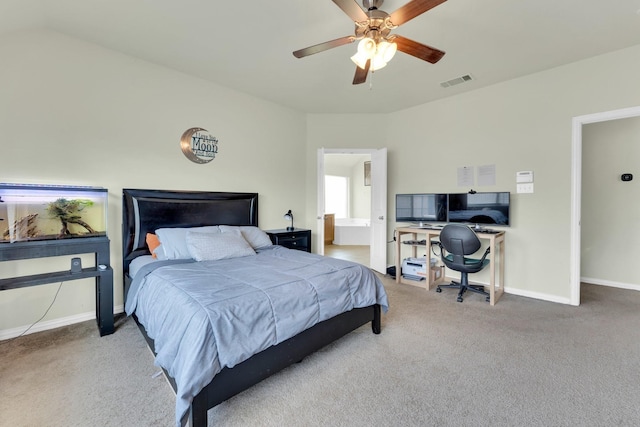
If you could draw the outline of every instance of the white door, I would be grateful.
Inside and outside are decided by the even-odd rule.
[[[371,154],[371,229],[370,268],[384,274],[386,270],[386,252],[387,246],[386,241],[387,223],[386,219],[387,205],[387,149],[329,149],[319,148],[318,152],[317,195],[317,228],[316,253],[324,255],[324,229],[325,187],[324,174],[325,176],[324,159],[325,154]]]
[[[370,264],[371,268],[383,274],[386,273],[387,261],[386,257],[387,209],[387,149],[385,148],[371,152],[371,225],[372,229],[370,253]]]
[[[325,203],[325,177],[324,157],[325,151],[323,147],[318,150],[317,167],[317,226],[316,253],[324,256],[324,225]]]

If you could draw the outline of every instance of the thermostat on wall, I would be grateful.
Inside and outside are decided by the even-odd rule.
[[[519,183],[532,183],[534,182],[533,175],[533,171],[520,171],[516,173],[516,182]]]

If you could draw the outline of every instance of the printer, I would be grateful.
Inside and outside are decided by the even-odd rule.
[[[405,258],[402,263],[402,277],[409,280],[419,281],[427,279],[427,265],[428,259],[425,257],[417,258],[413,258]]]

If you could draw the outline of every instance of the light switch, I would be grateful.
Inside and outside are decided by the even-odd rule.
[[[520,171],[516,173],[516,182],[519,183],[532,183],[534,182],[533,175],[533,171]]]
[[[517,193],[534,193],[534,184],[532,183],[518,183],[517,186]]]

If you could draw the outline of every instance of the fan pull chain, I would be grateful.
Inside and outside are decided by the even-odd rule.
[[[374,71],[372,70],[370,70],[369,86],[369,90],[372,90],[373,88],[373,79]]]

